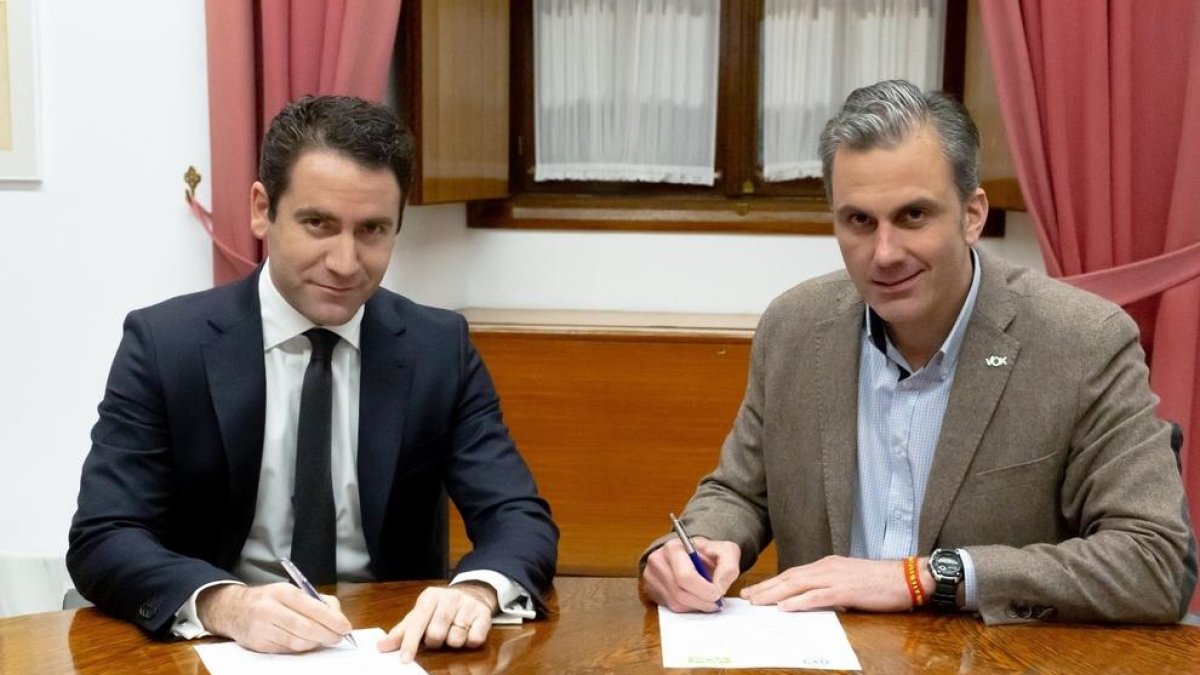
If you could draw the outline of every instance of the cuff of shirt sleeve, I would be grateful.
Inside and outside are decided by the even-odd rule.
[[[523,620],[536,618],[536,613],[531,595],[523,586],[504,575],[491,570],[474,570],[455,575],[450,585],[465,581],[478,581],[488,584],[496,591],[499,609],[497,615],[492,618],[492,624],[520,624]]]
[[[969,611],[978,611],[978,590],[976,580],[976,574],[973,560],[967,550],[963,549],[957,549],[963,564],[964,572],[964,606],[962,609]]]
[[[191,640],[211,635],[203,625],[198,616],[196,605],[197,598],[201,592],[213,586],[229,584],[241,584],[241,582],[228,580],[221,580],[206,584],[197,589],[177,611],[175,615],[175,622],[172,627],[171,634],[186,640]]]

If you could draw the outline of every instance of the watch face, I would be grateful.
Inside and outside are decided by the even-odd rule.
[[[960,558],[952,552],[940,552],[933,557],[931,564],[932,571],[938,576],[948,578],[957,578],[961,576],[962,572],[962,566]]]

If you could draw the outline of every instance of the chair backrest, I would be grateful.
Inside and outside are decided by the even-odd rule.
[[[93,606],[93,604],[87,600],[73,587],[65,592],[62,603],[62,610],[74,609]]]
[[[1178,468],[1182,474],[1182,465],[1181,452],[1184,438],[1182,426],[1178,422],[1170,421],[1171,428],[1170,445],[1175,457]]]

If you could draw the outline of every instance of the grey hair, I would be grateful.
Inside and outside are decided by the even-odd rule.
[[[819,147],[826,197],[832,203],[831,177],[834,157],[839,148],[862,150],[894,147],[928,123],[937,132],[942,152],[951,166],[955,185],[961,201],[967,201],[979,186],[979,136],[977,128],[965,108],[955,100],[939,92],[923,92],[912,83],[904,80],[887,80],[854,90],[848,97],[840,110],[825,126],[820,137]]]

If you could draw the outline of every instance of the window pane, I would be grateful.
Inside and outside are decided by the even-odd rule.
[[[761,57],[760,146],[758,151],[765,181],[782,181],[821,176],[821,166],[817,150],[818,138],[823,126],[853,89],[885,79],[908,79],[922,89],[939,88],[941,79],[946,3],[942,0],[765,0]]]
[[[638,181],[712,185],[715,177],[716,115],[719,31],[719,0],[534,0],[535,180]]]

